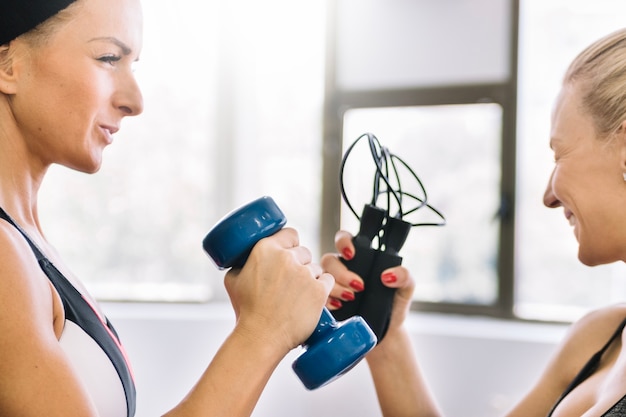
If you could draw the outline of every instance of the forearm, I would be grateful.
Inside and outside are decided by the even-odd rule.
[[[366,358],[372,375],[383,416],[390,417],[400,417],[404,416],[419,417],[432,417],[441,415],[418,365],[410,338],[404,328],[400,328],[388,333],[385,338]]]
[[[236,329],[225,341],[198,382],[183,401],[164,416],[167,417],[225,416],[230,417],[250,416],[266,384],[276,367],[287,352],[278,349],[270,343],[265,343],[254,336]]]

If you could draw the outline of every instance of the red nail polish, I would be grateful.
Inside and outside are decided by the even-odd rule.
[[[355,295],[352,292],[348,291],[344,291],[343,293],[342,291],[341,298],[344,300],[348,301],[352,301],[355,299]]]
[[[349,285],[350,285],[350,287],[359,292],[364,290],[364,286],[362,282],[361,281],[354,279],[356,280],[351,281]]]
[[[351,260],[352,259],[354,255],[352,251],[348,248],[344,248],[342,251],[342,252],[344,259],[349,260]]]
[[[395,274],[393,273],[384,273],[382,276],[383,283],[384,282],[389,284],[394,283],[397,281],[397,278]]]
[[[340,308],[342,307],[342,302],[340,300],[333,298],[330,301],[330,303],[333,307]]]

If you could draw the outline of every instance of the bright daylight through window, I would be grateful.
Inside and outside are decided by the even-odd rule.
[[[42,189],[40,211],[44,230],[70,266],[98,298],[107,300],[206,301],[225,297],[221,276],[201,249],[201,241],[207,231],[226,211],[262,195],[272,195],[301,235],[301,241],[315,252],[319,246],[321,177],[322,112],[324,85],[325,1],[308,2],[229,0],[162,2],[144,1],[144,49],[135,72],[144,93],[145,114],[125,120],[112,146],[106,149],[102,171],[92,176],[54,167]],[[428,192],[429,202],[446,216],[447,226],[413,228],[401,254],[417,279],[416,300],[488,305],[498,300],[497,256],[502,107],[494,103],[357,109],[345,113],[343,149],[367,129],[414,168]],[[623,25],[626,4],[621,0],[552,0],[548,2],[520,0],[515,275],[515,313],[522,318],[573,319],[589,309],[625,298],[626,276],[622,263],[588,269],[576,260],[576,241],[561,212],[542,207],[542,194],[552,167],[552,154],[548,146],[551,107],[568,61],[589,42]],[[350,165],[347,173],[357,208],[370,188],[349,177]],[[342,212],[342,226],[354,232],[357,228],[351,213]],[[252,12],[246,17],[236,11],[243,3]],[[174,27],[161,22],[178,22]]]
[[[403,263],[417,277],[415,295],[417,300],[491,304],[497,296],[497,282],[496,259],[499,224],[496,214],[499,207],[501,108],[496,104],[471,104],[467,105],[432,106],[393,108],[355,109],[347,112],[344,122],[344,150],[362,133],[357,130],[362,126],[369,126],[381,143],[407,163],[416,173],[426,190],[429,204],[442,213],[446,219],[445,227],[427,226],[413,227],[401,252]],[[351,154],[345,169],[346,189],[350,191],[349,198],[358,210],[372,198],[374,167],[372,159],[365,154]],[[411,223],[438,223],[440,219],[426,206],[406,218]],[[422,196],[420,188],[409,176],[400,177],[405,191],[417,196]],[[343,207],[342,228],[353,231],[358,230],[355,217]]]
[[[234,207],[265,194],[272,195],[300,233],[302,242],[313,249],[317,248],[319,185],[319,124],[323,93],[324,1],[301,4],[280,0],[267,2],[214,0],[202,2],[187,0],[172,2],[144,1],[144,46],[135,73],[144,95],[145,111],[139,117],[125,119],[112,145],[105,150],[103,167],[96,175],[85,175],[55,166],[41,192],[40,212],[45,232],[73,270],[100,300],[179,301],[204,301],[227,297],[222,284],[223,273],[216,269],[201,248],[202,239],[216,221]],[[240,7],[251,12],[242,17]]]

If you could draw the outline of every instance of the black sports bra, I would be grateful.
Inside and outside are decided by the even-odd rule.
[[[569,385],[553,407],[548,415],[548,417],[552,416],[556,408],[565,397],[576,387],[596,371],[603,355],[609,347],[622,333],[626,325],[626,318],[618,327],[611,337],[599,351],[594,354],[577,375]],[[622,417],[626,416],[626,395],[601,416],[604,417]]]
[[[24,237],[34,253],[41,268],[56,289],[63,303],[66,323],[60,340],[61,344],[66,343],[65,348],[70,348],[74,353],[69,353],[71,360],[77,360],[79,370],[90,384],[93,398],[100,413],[104,416],[125,414],[129,417],[134,416],[136,407],[136,392],[132,374],[117,334],[110,322],[99,314],[83,296],[49,260],[21,228],[1,207],[0,218],[13,225]],[[69,342],[65,342],[66,332]],[[72,358],[74,354],[82,358]],[[115,374],[120,378],[117,382]]]

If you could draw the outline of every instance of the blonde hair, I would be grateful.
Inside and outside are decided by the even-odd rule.
[[[563,83],[575,83],[582,95],[582,101],[583,109],[591,115],[597,134],[604,138],[617,131],[626,119],[626,29],[620,29],[596,41],[581,52],[572,62],[566,72]]]

